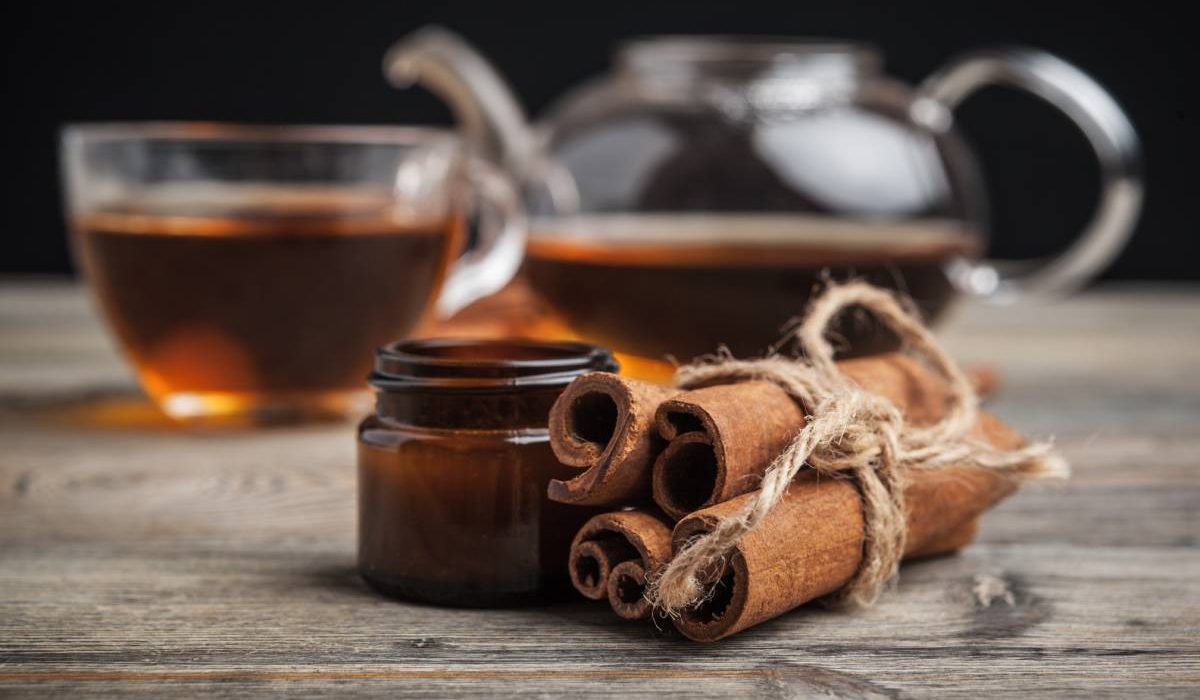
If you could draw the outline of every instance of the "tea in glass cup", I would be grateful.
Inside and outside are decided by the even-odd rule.
[[[496,286],[507,280],[518,260],[487,259],[488,250],[473,250],[467,265],[458,260],[464,241],[463,181],[487,179],[489,193],[508,214],[516,211],[511,194],[505,201],[500,177],[463,158],[454,136],[441,131],[374,127],[246,127],[187,125],[102,125],[70,127],[64,138],[70,220],[76,252],[106,318],[150,397],[171,417],[188,421],[252,424],[350,415],[362,407],[374,349],[412,331],[443,295],[443,312],[478,296],[489,271]],[[492,237],[524,235],[510,222]],[[469,280],[454,282],[456,261]]]

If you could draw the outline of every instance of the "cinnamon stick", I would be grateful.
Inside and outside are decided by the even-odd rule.
[[[845,586],[857,572],[863,555],[864,519],[860,495],[850,480],[821,478],[810,471],[793,482],[782,500],[755,529],[745,535],[729,555],[713,596],[697,607],[685,610],[675,624],[684,635],[696,641],[714,641],[778,616],[809,601],[830,594]],[[926,556],[953,551],[968,543],[975,530],[977,516],[1016,489],[1013,482],[995,471],[969,467],[949,467],[914,473],[905,491],[908,510],[905,557]],[[691,538],[707,532],[720,518],[736,513],[753,494],[746,494],[689,515],[676,525],[672,538],[677,549]],[[975,434],[998,448],[1010,449],[1024,444],[1020,435],[994,417],[982,412]]]
[[[614,611],[623,618],[638,619],[649,617],[652,609],[644,599],[646,578],[667,562],[672,554],[671,523],[657,510],[627,510],[597,515],[588,521],[577,534],[571,546],[569,558],[570,577],[576,589],[586,597],[596,600],[607,598]]]
[[[648,500],[650,471],[655,459],[665,444],[654,428],[654,416],[659,403],[679,391],[669,387],[602,372],[594,372],[575,379],[560,396],[552,407],[549,418],[550,442],[555,455],[564,465],[584,469],[583,473],[568,480],[552,480],[547,488],[550,500],[579,505],[619,506]]]
[[[652,470],[652,496],[656,504],[675,520],[689,513],[756,489],[761,475],[805,425],[805,410],[780,387],[767,381],[750,381],[689,390],[661,403],[656,414],[656,427],[669,444],[656,460]],[[843,374],[865,389],[882,395],[897,406],[911,424],[922,425],[940,418],[949,394],[944,380],[924,369],[917,361],[899,352],[838,362]]]

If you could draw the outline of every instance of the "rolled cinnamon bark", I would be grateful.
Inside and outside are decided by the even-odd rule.
[[[641,560],[630,560],[621,563],[614,567],[608,580],[608,600],[614,612],[624,619],[636,620],[650,617],[653,611],[651,604],[645,598],[647,579],[653,572],[648,572]],[[666,533],[669,540],[670,531]]]
[[[761,477],[774,458],[785,449],[805,425],[805,410],[780,387],[767,381],[750,381],[702,388],[684,392],[659,404],[655,420],[658,431],[670,443],[654,463],[651,480],[653,501],[673,519],[756,489]],[[838,362],[839,369],[864,389],[883,395],[900,409],[910,423],[920,426],[941,418],[949,395],[944,380],[923,368],[918,362],[900,352]]]
[[[854,577],[863,556],[864,520],[861,498],[852,480],[823,478],[808,471],[790,485],[786,495],[756,528],[744,536],[729,556],[713,596],[695,608],[686,609],[674,623],[685,636],[698,641],[714,641],[780,615],[807,602],[838,591]],[[906,558],[944,553],[966,546],[975,530],[977,516],[1016,489],[1013,481],[991,470],[968,467],[950,467],[915,472],[905,490],[907,509]],[[753,494],[745,494],[690,515],[676,525],[672,539],[677,550],[691,538],[706,532],[721,518],[737,512]],[[1020,435],[994,417],[981,413],[976,433],[996,447],[1008,450],[1024,444]]]
[[[651,466],[665,443],[654,428],[654,413],[662,401],[677,393],[678,389],[596,371],[573,381],[554,403],[549,416],[550,442],[555,455],[564,465],[584,469],[583,473],[568,480],[552,480],[547,488],[550,500],[579,505],[621,506],[649,500],[649,483]]]
[[[569,554],[570,577],[575,588],[585,597],[595,600],[607,598],[607,583],[612,571],[618,564],[636,557],[637,553],[626,540],[618,536],[593,540],[577,541],[572,544]]]
[[[671,522],[655,510],[628,510],[597,515],[587,522],[575,537],[569,554],[569,573],[575,588],[586,597],[596,600],[607,598],[614,611],[623,618],[640,619],[650,616],[651,608],[644,598],[646,578],[668,561],[672,553]]]

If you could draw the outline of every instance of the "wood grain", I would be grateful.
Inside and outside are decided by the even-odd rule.
[[[1005,383],[991,409],[1027,433],[1056,436],[1077,470],[1069,484],[1025,490],[983,520],[981,541],[962,554],[905,566],[898,589],[872,610],[847,613],[809,607],[704,648],[649,625],[619,621],[604,604],[579,601],[533,608],[477,612],[394,603],[370,593],[355,575],[353,433],[351,424],[252,433],[191,433],[170,429],[146,406],[78,289],[66,283],[0,283],[0,696],[233,696],[278,694],[299,698],[351,693],[367,696],[524,695],[722,697],[731,695],[856,697],[1081,695],[1195,697],[1200,673],[1200,290],[1124,288],[1093,293],[1060,304],[1002,309],[966,307],[942,334],[960,358],[997,365]],[[982,604],[973,591],[978,576],[996,576],[1011,595]]]

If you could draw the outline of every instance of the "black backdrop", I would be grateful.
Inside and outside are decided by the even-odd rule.
[[[56,153],[57,128],[72,121],[160,119],[324,123],[449,123],[449,113],[434,97],[420,91],[394,92],[381,79],[380,58],[392,40],[425,23],[436,22],[460,31],[492,58],[534,114],[578,80],[605,69],[613,42],[631,35],[667,33],[773,34],[862,39],[882,47],[891,74],[914,83],[956,52],[983,45],[1019,43],[1045,48],[1083,67],[1116,94],[1143,137],[1147,163],[1148,201],[1134,242],[1107,274],[1108,278],[1200,279],[1200,268],[1189,254],[1194,230],[1191,161],[1199,157],[1192,44],[1185,21],[1167,6],[1150,3],[945,1],[937,2],[753,2],[749,0],[703,3],[573,1],[547,4],[387,1],[366,2],[166,1],[151,3],[41,1],[5,4],[4,165],[7,177],[0,272],[64,272],[71,269],[60,210]],[[1097,167],[1082,137],[1063,118],[1033,99],[999,87],[970,100],[960,112],[960,124],[980,156],[992,195],[994,250],[1005,258],[1038,255],[1058,248],[1085,222],[1095,198]]]

